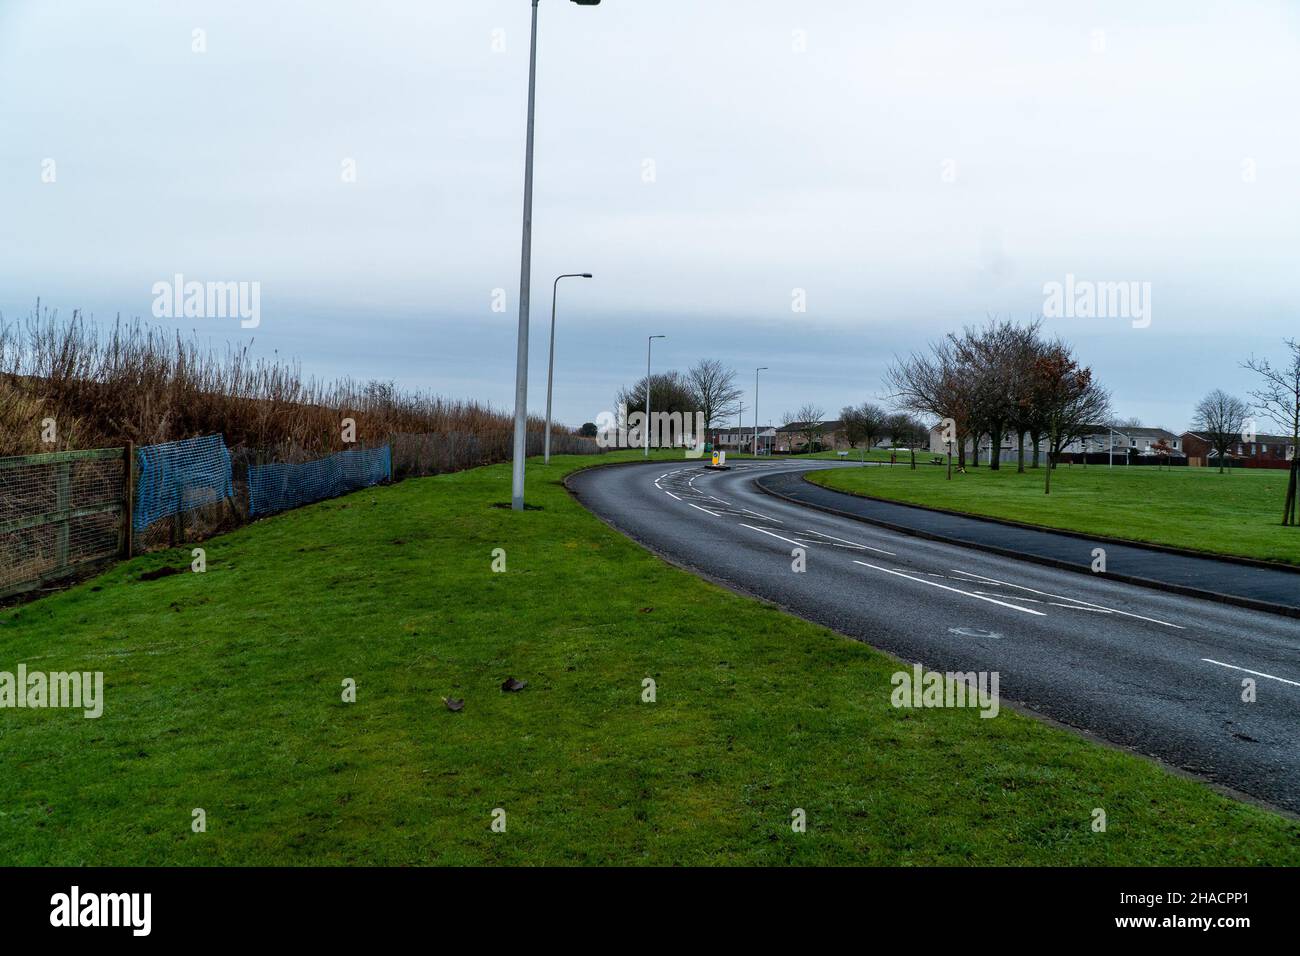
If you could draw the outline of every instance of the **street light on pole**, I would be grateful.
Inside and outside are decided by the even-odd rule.
[[[536,72],[537,62],[538,10],[539,0],[532,0],[531,36],[527,120],[525,173],[517,352],[515,410],[512,480],[512,509],[522,511],[524,507],[525,460],[527,449],[527,389],[531,258]],[[601,0],[571,0],[578,5],[598,5]]]
[[[546,414],[544,440],[544,463],[549,466],[550,460],[552,396],[556,314],[556,305],[558,289],[558,283],[562,278],[577,277],[587,279],[594,278],[590,272],[579,274],[565,274],[557,277],[553,285],[553,302],[550,335]]]
[[[756,368],[755,375],[755,396],[754,409],[755,423],[754,428],[753,451],[754,456],[758,457],[759,453],[758,434],[758,406],[759,372],[763,370],[768,370],[768,367]]]
[[[648,335],[647,354],[646,399],[645,421],[643,426],[644,430],[644,457],[648,458],[650,431],[650,404],[651,382],[650,374],[651,364],[651,347],[654,339],[668,337],[665,335]]]

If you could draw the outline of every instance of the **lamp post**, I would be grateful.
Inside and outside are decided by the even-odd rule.
[[[1108,468],[1113,469],[1114,461],[1114,436],[1118,433],[1108,425],[1109,437],[1109,459]]]
[[[659,338],[666,338],[666,335],[648,335],[647,352],[646,398],[645,420],[643,425],[644,431],[644,457],[648,458],[650,434],[650,418],[651,408],[650,404],[651,386],[651,349],[653,340]]]
[[[527,120],[525,173],[517,350],[515,410],[512,479],[512,509],[523,511],[524,505],[525,460],[527,449],[527,389],[533,188],[533,172],[538,15],[539,0],[532,0],[531,36]],[[578,5],[598,5],[601,0],[571,0]]]
[[[574,277],[589,279],[593,277],[591,273],[581,273],[579,274],[565,274],[557,277],[553,285],[553,302],[550,333],[546,414],[544,440],[544,464],[550,465],[551,423],[555,334],[557,292],[560,279]]]
[[[754,429],[753,452],[755,457],[759,457],[758,430],[758,408],[759,372],[763,370],[768,370],[768,367],[760,367],[755,369],[755,376]]]

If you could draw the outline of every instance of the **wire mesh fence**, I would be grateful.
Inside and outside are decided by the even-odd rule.
[[[81,569],[123,553],[126,544],[127,484],[127,450],[120,448],[0,458],[0,597],[7,597],[77,573]]]
[[[392,476],[392,459],[390,446],[386,445],[378,448],[342,451],[323,459],[302,463],[280,463],[249,467],[247,477],[250,516],[259,516],[298,507],[390,480]]]
[[[163,518],[222,501],[233,494],[230,454],[221,435],[210,436],[142,447],[138,451],[138,485],[135,502],[134,526],[138,531]]]
[[[511,431],[485,433],[451,432],[394,435],[384,447],[346,450],[322,459],[308,459],[309,451],[288,444],[271,449],[227,448],[221,434],[150,446],[67,452],[0,458],[0,599],[30,591],[119,555],[170,546],[232,529],[260,517],[391,480],[439,474],[509,460],[513,448]],[[552,454],[591,454],[603,451],[593,439],[570,435],[552,435]],[[542,454],[541,431],[528,433],[527,450],[530,457]]]

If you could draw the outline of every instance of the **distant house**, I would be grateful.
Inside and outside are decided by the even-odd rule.
[[[1105,425],[1087,427],[1082,436],[1067,443],[1062,450],[1062,461],[1084,460],[1082,456],[1110,455],[1112,447],[1117,458],[1123,456],[1156,457],[1160,440],[1165,442],[1172,457],[1180,458],[1184,455],[1181,437],[1163,428],[1135,427],[1111,430]],[[1012,430],[1002,436],[1000,459],[1015,462],[1019,447],[1017,434]],[[930,452],[942,455],[948,452],[941,424],[936,424],[930,431]],[[990,460],[990,439],[985,435],[980,439],[979,458],[981,462]],[[1024,442],[1026,461],[1032,460],[1032,439],[1026,434]],[[1041,461],[1046,461],[1048,439],[1044,435],[1040,442]],[[973,439],[966,440],[966,455],[971,458],[974,454]],[[957,447],[952,447],[952,453],[957,454]]]
[[[752,452],[754,447],[755,427],[742,427],[717,430],[714,438],[717,446],[722,449]],[[770,454],[776,441],[777,429],[771,424],[757,426],[759,454]]]
[[[949,451],[948,445],[944,440],[944,436],[942,423],[938,423],[929,429],[929,451],[934,454],[943,455]],[[1006,458],[1009,452],[1014,453],[1017,447],[1014,434],[1009,432],[1003,436],[1001,457]],[[985,435],[980,438],[980,460],[987,460],[990,450],[991,443],[989,437]],[[975,448],[973,439],[967,437],[966,444],[966,456],[973,457]],[[954,455],[959,454],[955,442],[951,450]]]
[[[1253,441],[1237,440],[1228,449],[1229,464],[1235,467],[1276,468],[1286,468],[1294,458],[1296,447],[1289,436],[1258,434]],[[1219,465],[1218,458],[1209,439],[1204,434],[1188,431],[1181,436],[1190,464],[1200,466]]]
[[[819,430],[817,440],[823,450],[832,449],[838,450],[847,449],[849,445],[843,434],[843,424],[841,420],[822,420],[818,422],[791,422],[775,430],[775,451],[782,453],[792,453],[806,451],[808,443],[807,435],[811,427]]]
[[[1155,449],[1162,439],[1174,457],[1183,457],[1185,453],[1181,436],[1163,428],[1131,427],[1111,429],[1103,425],[1089,428],[1082,437],[1067,444],[1062,451],[1066,455],[1104,453],[1109,455],[1112,447],[1117,454],[1122,451],[1125,455],[1152,456],[1156,455]]]

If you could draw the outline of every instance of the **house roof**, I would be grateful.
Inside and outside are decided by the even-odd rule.
[[[1258,443],[1277,444],[1289,444],[1293,441],[1290,436],[1275,434],[1256,434],[1254,441]],[[1187,431],[1183,433],[1181,437],[1191,436],[1209,443],[1210,439],[1200,432]],[[1234,439],[1234,443],[1238,442],[1245,443],[1244,439]]]
[[[790,422],[776,430],[780,433],[793,433],[806,431],[814,427],[824,431],[833,431],[842,427],[842,420],[819,420],[821,421],[798,422]]]

